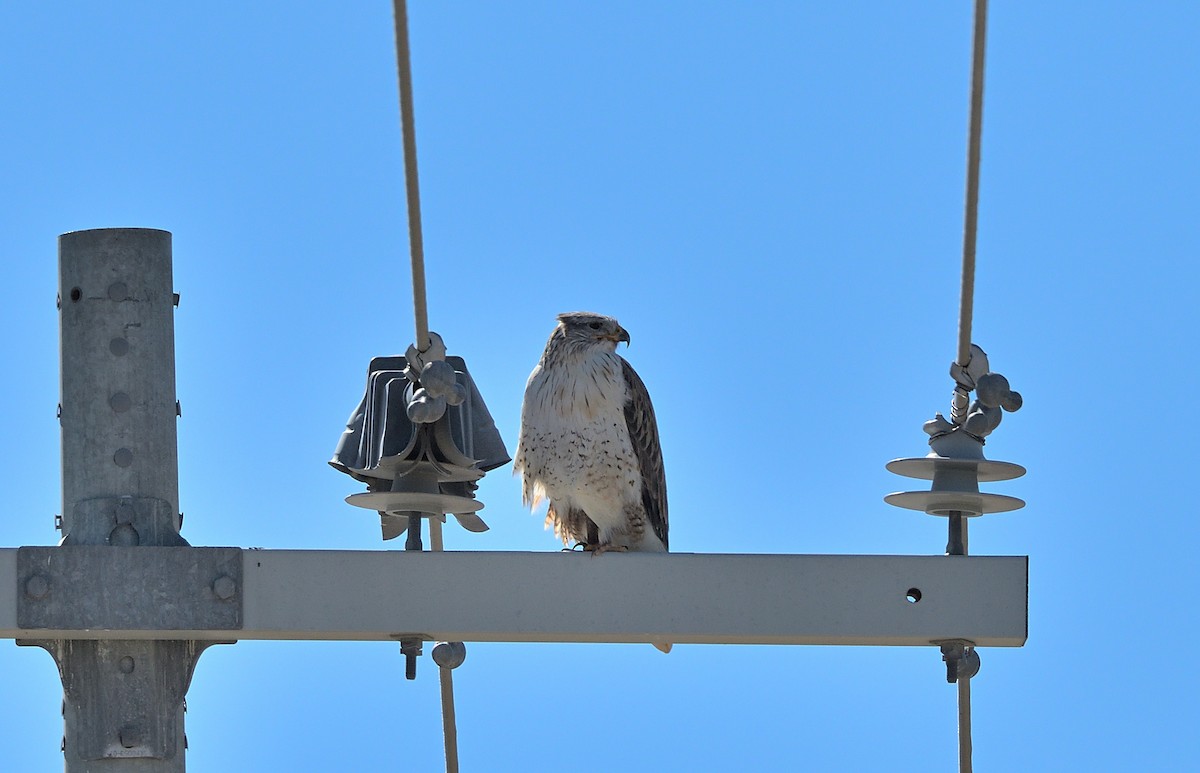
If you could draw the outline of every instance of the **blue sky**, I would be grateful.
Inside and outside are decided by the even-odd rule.
[[[926,453],[921,424],[948,404],[955,351],[970,52],[971,3],[643,2],[416,2],[410,9],[431,325],[470,366],[512,451],[523,386],[559,311],[588,309],[616,315],[633,336],[628,356],[649,386],[659,415],[671,500],[672,548],[681,552],[937,554],[945,543],[943,521],[885,506],[882,496],[913,485],[884,471],[886,460]],[[341,501],[362,487],[326,466],[373,356],[402,352],[413,339],[390,3],[43,3],[0,6],[1,177],[5,299],[0,422],[11,456],[0,472],[6,503],[0,545],[52,544],[60,499],[55,238],[64,231],[121,225],[174,232],[182,510],[191,544],[275,548],[383,549],[374,517]],[[1197,214],[1197,11],[1191,3],[993,3],[990,24],[974,338],[1026,399],[988,441],[988,457],[1026,465],[1027,477],[989,489],[1027,499],[1026,509],[973,523],[972,553],[1030,556],[1030,640],[1023,649],[985,650],[974,687],[975,755],[978,770],[1178,770],[1195,764],[1196,669],[1186,643],[1195,635],[1194,439],[1175,422],[1183,388],[1195,382]],[[646,646],[473,644],[456,680],[463,770],[580,771],[743,770],[948,771],[955,768],[955,697],[935,649],[679,646],[667,657]],[[245,642],[205,653],[187,699],[190,770],[438,770],[442,754],[435,673],[428,659],[410,684],[395,645]],[[61,765],[58,676],[45,652],[0,645],[0,726],[9,770],[50,770]],[[447,531],[448,550],[556,550],[505,467],[483,481],[488,534]]]

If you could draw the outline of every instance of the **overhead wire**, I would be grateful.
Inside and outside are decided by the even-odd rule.
[[[957,682],[959,738],[959,767],[960,773],[970,773],[973,768],[973,748],[971,730],[971,691],[969,678],[959,678]]]
[[[395,29],[401,122],[413,295],[417,350],[424,352],[431,346],[429,334],[423,245],[415,133],[411,63],[407,19],[406,0],[393,0]]]
[[[419,351],[426,352],[431,346],[429,331],[416,147],[413,91],[406,0],[393,0],[402,139],[415,325],[415,345]],[[446,768],[447,773],[458,773],[459,768],[452,672],[450,668],[439,667],[439,675]],[[431,550],[438,553],[443,550],[442,521],[436,516],[429,518]]]
[[[975,0],[974,11],[966,190],[965,201],[957,356],[956,363],[965,369],[971,360],[971,345],[975,275],[984,83],[987,15],[987,0]],[[970,677],[959,677],[957,681],[959,766],[960,773],[972,773],[973,765]],[[955,389],[952,410],[952,415],[965,416],[969,399],[967,391],[960,386]],[[965,556],[967,550],[967,518],[960,515],[962,551]]]
[[[970,361],[977,231],[985,60],[987,11],[987,0],[975,0],[972,79],[971,83],[966,192],[963,238],[961,287],[957,358],[958,364],[965,367]]]
[[[451,668],[439,666],[439,679],[446,764],[447,773],[458,773],[459,767],[457,743],[456,717],[453,687],[453,672]],[[432,552],[440,552],[444,550],[442,520],[436,516],[430,519],[430,544]]]

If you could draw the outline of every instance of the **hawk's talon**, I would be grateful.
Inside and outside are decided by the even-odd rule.
[[[583,550],[591,552],[593,557],[600,555],[606,552],[629,552],[629,546],[606,544],[593,545],[585,546]]]

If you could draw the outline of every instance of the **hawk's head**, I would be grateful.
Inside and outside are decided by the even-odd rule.
[[[573,347],[584,348],[599,346],[610,352],[615,351],[617,343],[623,341],[628,345],[630,341],[629,335],[614,318],[589,312],[570,312],[557,315],[559,326],[556,332],[561,334],[565,342]]]

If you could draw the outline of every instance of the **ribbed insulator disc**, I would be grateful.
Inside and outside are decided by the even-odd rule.
[[[470,513],[483,509],[483,503],[475,499],[447,494],[394,491],[385,492],[367,492],[350,495],[344,500],[349,504],[367,509],[389,513],[408,512],[416,512],[440,514],[453,513]]]

